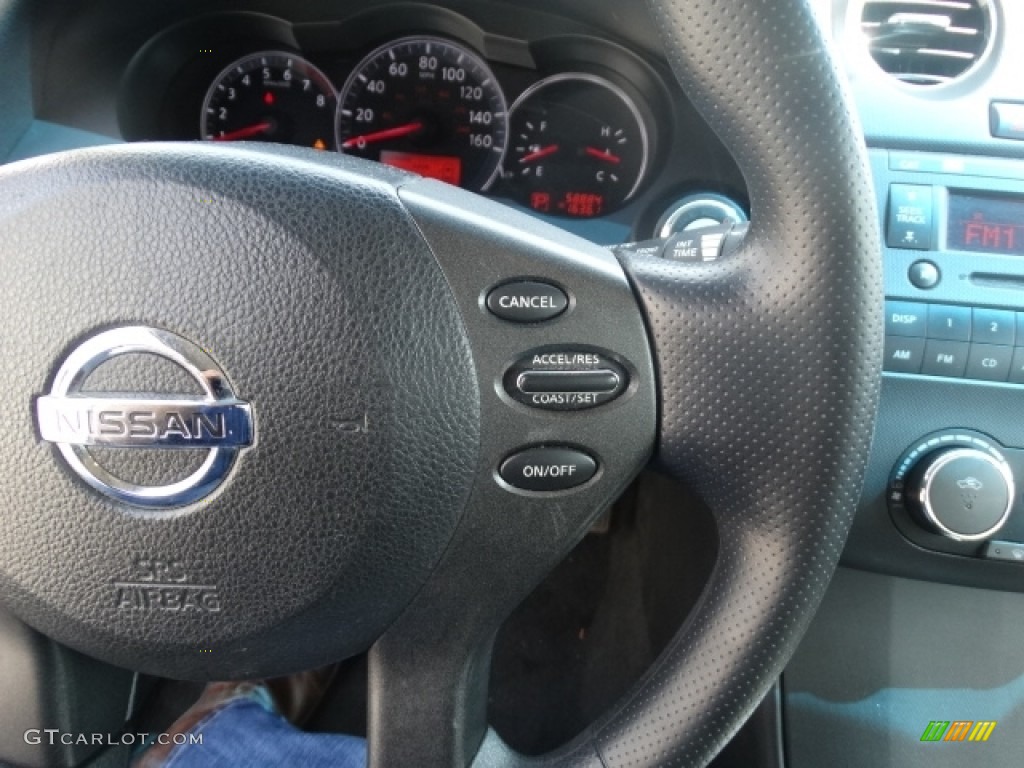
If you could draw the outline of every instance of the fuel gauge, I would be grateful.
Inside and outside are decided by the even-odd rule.
[[[502,176],[505,193],[538,212],[581,218],[597,217],[611,212],[633,197],[643,180],[649,161],[649,137],[640,110],[627,93],[604,78],[588,73],[562,73],[543,79],[523,92],[510,109],[509,148],[504,161]]]

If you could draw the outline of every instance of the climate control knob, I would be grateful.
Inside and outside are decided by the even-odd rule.
[[[951,447],[938,450],[923,456],[907,477],[905,496],[907,508],[923,526],[934,532],[959,541],[975,541],[988,538],[999,530],[1008,518],[1015,496],[1014,478],[1006,462],[983,450],[969,447]]]

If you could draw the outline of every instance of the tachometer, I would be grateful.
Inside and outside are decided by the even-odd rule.
[[[504,95],[489,68],[479,56],[459,45],[438,38],[410,37],[393,41],[371,52],[354,70],[342,90],[338,105],[336,140],[341,151],[392,165],[474,190],[486,188],[496,173],[506,146],[507,109]]]
[[[311,63],[293,53],[266,51],[249,55],[231,64],[218,75],[209,89],[203,105],[201,117],[201,137],[215,141],[252,140],[302,145],[321,149],[333,149],[333,117],[336,106],[335,91],[327,77]]]

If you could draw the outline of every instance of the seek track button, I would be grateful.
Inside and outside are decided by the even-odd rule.
[[[911,184],[891,184],[889,194],[889,204],[887,228],[887,245],[892,248],[927,250],[931,249],[932,241],[933,217],[932,190],[931,186]]]
[[[569,299],[565,292],[556,286],[545,282],[526,280],[521,280],[500,285],[489,292],[486,299],[486,306],[491,313],[506,321],[520,323],[536,323],[552,319],[563,313],[569,305]]]

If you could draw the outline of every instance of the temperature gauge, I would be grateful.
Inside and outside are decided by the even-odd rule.
[[[649,140],[645,123],[635,102],[620,88],[602,77],[586,73],[565,73],[549,77],[528,88],[513,105],[510,111],[509,147],[504,163],[502,176],[507,194],[538,212],[581,218],[601,216],[619,207],[633,196],[643,180],[649,161]]]

